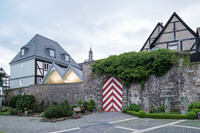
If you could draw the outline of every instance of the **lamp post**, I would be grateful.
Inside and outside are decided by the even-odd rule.
[[[19,95],[19,111],[18,116],[21,117],[20,111],[20,107],[21,97],[22,90],[21,89],[18,91]]]

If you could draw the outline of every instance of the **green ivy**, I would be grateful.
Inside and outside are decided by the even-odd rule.
[[[104,75],[108,75],[120,78],[125,85],[129,85],[132,83],[141,83],[141,87],[142,91],[145,86],[145,81],[147,81],[151,75],[155,74],[156,77],[160,77],[167,73],[174,65],[179,63],[180,58],[187,56],[189,55],[184,53],[179,53],[173,50],[165,49],[159,49],[157,50],[152,51],[148,52],[147,51],[135,52],[130,52],[121,54],[117,56],[118,55],[113,55],[108,57],[108,58],[95,61],[91,66],[92,67],[92,71],[96,73],[100,76]]]

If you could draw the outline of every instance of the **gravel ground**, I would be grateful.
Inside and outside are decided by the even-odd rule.
[[[135,129],[137,132],[147,129],[145,132],[152,133],[161,133],[159,132],[166,133],[177,133],[179,132],[184,133],[188,132],[193,133],[200,133],[200,120],[188,120],[184,121],[176,120],[172,120],[166,119],[168,120],[158,119],[149,119],[143,118],[145,119],[136,118],[136,117],[121,113],[113,112],[104,112],[100,113],[96,113],[88,115],[83,116],[79,119],[72,119],[58,122],[54,123],[46,122],[41,122],[41,118],[37,117],[29,117],[7,116],[0,116],[0,132],[9,133],[45,133],[50,132],[61,131],[62,129],[62,133],[66,132],[77,133],[126,133],[133,132]],[[180,122],[178,123],[151,130],[147,130],[153,127],[157,127],[165,125],[174,122]],[[73,130],[70,130],[75,128],[77,130],[71,131]],[[117,123],[110,123],[108,122],[113,122],[114,121]],[[125,121],[120,122],[119,120],[123,120]],[[126,120],[131,118],[133,120]],[[176,127],[178,126],[183,126],[181,127]],[[192,128],[189,127],[194,127]]]

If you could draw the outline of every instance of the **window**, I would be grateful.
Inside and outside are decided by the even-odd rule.
[[[66,55],[65,53],[65,61],[69,62],[69,59],[70,61],[69,55]]]
[[[44,70],[48,70],[49,68],[49,63],[44,63]]]
[[[21,55],[22,57],[25,53],[25,49],[23,49],[25,48],[21,49]]]
[[[51,49],[49,49],[49,53],[51,57],[55,57],[55,51]]]
[[[24,80],[22,78],[20,81],[20,86],[23,86],[24,84]]]
[[[42,82],[42,78],[41,77],[37,77],[37,83],[41,83]]]

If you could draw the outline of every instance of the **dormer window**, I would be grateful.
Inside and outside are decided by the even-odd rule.
[[[51,48],[47,48],[46,51],[47,55],[52,56],[50,57],[55,57],[55,50]]]
[[[25,53],[25,49],[22,49],[21,51],[21,55],[22,57]]]
[[[65,61],[69,62],[70,58],[69,55],[65,54]]]
[[[70,62],[70,56],[68,54],[64,53],[61,55],[64,61],[69,62]]]
[[[22,49],[21,47],[21,56],[23,56],[28,52],[28,48],[23,47]]]
[[[51,49],[49,49],[49,53],[51,57],[55,57],[55,51]]]

